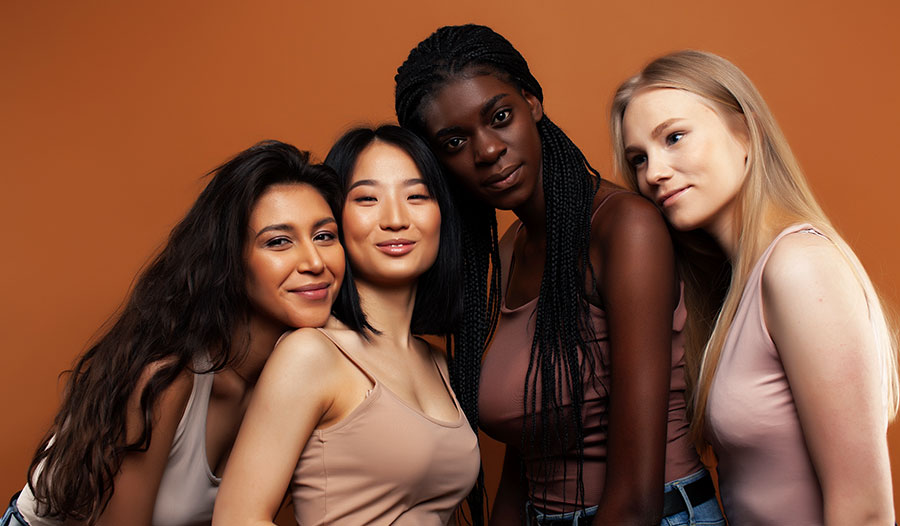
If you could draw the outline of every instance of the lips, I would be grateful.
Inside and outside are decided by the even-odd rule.
[[[657,205],[661,207],[665,207],[672,204],[682,195],[684,191],[688,190],[691,187],[689,186],[684,187],[667,192],[661,196],[657,200]]]
[[[389,256],[401,256],[406,254],[413,250],[416,242],[411,240],[400,238],[396,238],[376,243],[376,248]]]
[[[507,166],[499,172],[486,179],[482,184],[483,186],[499,190],[505,189],[515,184],[518,180],[522,164]]]
[[[314,300],[320,300],[327,297],[331,283],[323,282],[306,285],[292,289],[290,292],[297,294],[307,299]]]

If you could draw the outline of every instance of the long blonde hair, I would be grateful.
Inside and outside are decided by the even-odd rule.
[[[652,88],[669,88],[685,90],[707,99],[723,118],[738,117],[745,125],[750,141],[744,181],[740,191],[734,227],[737,238],[737,249],[730,266],[705,233],[699,231],[675,233],[680,276],[685,281],[685,301],[689,312],[685,353],[691,404],[691,426],[694,439],[701,444],[708,396],[724,342],[734,317],[750,272],[766,247],[778,232],[794,223],[810,223],[834,243],[849,263],[865,292],[877,350],[881,359],[884,405],[888,420],[894,420],[900,401],[896,334],[884,313],[883,307],[870,279],[856,256],[832,225],[814,197],[782,132],[760,94],[746,75],[726,59],[707,52],[686,50],[660,57],[649,64],[637,75],[624,82],[617,90],[611,108],[610,124],[616,168],[633,190],[638,190],[635,170],[625,159],[623,121],[627,105],[639,91]],[[724,282],[717,285],[710,275],[717,262],[724,271]]]

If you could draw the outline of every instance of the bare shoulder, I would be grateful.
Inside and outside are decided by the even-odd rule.
[[[180,421],[193,389],[194,375],[190,370],[185,369],[180,372],[173,382],[165,388],[157,399],[154,407],[156,424],[168,427]],[[135,440],[143,429],[144,423],[144,417],[140,400],[151,379],[174,362],[176,358],[172,357],[152,362],[147,365],[142,372],[128,401],[128,409],[126,415],[126,440],[131,441]]]
[[[592,240],[604,243],[640,242],[657,243],[661,240],[668,240],[669,236],[665,221],[657,208],[649,201],[638,194],[628,191],[617,190],[615,194],[609,196],[597,211],[592,223]],[[605,195],[598,198],[603,199]]]
[[[302,328],[293,331],[283,337],[278,343],[266,363],[266,367],[277,367],[293,373],[305,374],[314,371],[318,373],[325,373],[333,370],[338,363],[343,361],[340,353],[333,342],[320,331],[313,328]]]
[[[865,300],[863,290],[848,260],[831,240],[815,233],[799,232],[783,237],[773,250],[766,264],[762,277],[762,291],[765,304],[816,301],[822,301],[826,298],[843,300],[848,302]]]

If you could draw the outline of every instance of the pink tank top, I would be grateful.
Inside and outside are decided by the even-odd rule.
[[[765,251],[750,274],[733,321],[723,346],[719,363],[712,381],[706,411],[707,425],[705,433],[717,456],[720,491],[726,516],[731,524],[774,524],[815,525],[824,523],[821,489],[810,459],[789,384],[777,350],[769,335],[764,319],[761,289],[761,280],[766,263],[778,241],[787,235],[798,232],[818,233],[808,225],[794,225],[780,232]]]
[[[326,525],[347,525],[443,526],[449,523],[455,510],[471,489],[479,472],[480,458],[477,440],[461,410],[447,380],[441,371],[441,377],[457,408],[458,416],[453,422],[440,421],[412,408],[380,382],[348,352],[335,342],[325,330],[319,329],[355,365],[373,382],[374,386],[363,401],[345,418],[331,427],[315,430],[303,450],[294,474],[291,489],[297,522],[303,526]]]
[[[505,307],[505,283],[501,295],[501,314],[491,345],[482,365],[479,393],[479,422],[484,431],[493,438],[517,450],[525,463],[525,476],[531,495],[542,501],[540,507],[551,513],[572,511],[576,497],[577,453],[574,441],[566,449],[553,452],[551,478],[546,481],[534,474],[541,473],[538,455],[523,455],[521,446],[524,421],[524,388],[534,333],[537,298],[515,309]],[[586,375],[582,414],[584,430],[584,457],[583,478],[586,508],[597,504],[604,488],[607,448],[608,400],[604,386],[609,386],[609,371],[600,364],[609,363],[609,344],[605,311],[591,304],[590,316],[595,338],[592,344],[596,351],[595,363],[601,368],[595,372],[600,384],[592,384]],[[672,481],[700,470],[702,466],[688,436],[688,423],[686,415],[683,337],[681,333],[687,314],[681,300],[673,315],[672,336],[672,363],[668,415],[665,480]],[[510,257],[503,257],[502,276],[509,276]]]

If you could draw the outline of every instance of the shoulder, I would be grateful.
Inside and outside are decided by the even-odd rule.
[[[596,210],[591,222],[591,252],[594,257],[603,257],[604,254],[613,255],[618,251],[627,251],[631,257],[639,257],[643,255],[655,257],[659,255],[661,250],[671,257],[672,243],[665,221],[655,206],[640,195],[629,191],[617,190],[606,190],[607,195],[599,196],[595,201]]]
[[[514,247],[516,235],[521,225],[521,220],[516,219],[507,229],[501,237],[498,246],[502,258],[507,254],[511,253]]]
[[[863,290],[848,260],[835,243],[823,236],[812,233],[798,232],[783,237],[773,249],[763,271],[761,281],[763,298],[766,304],[792,303],[803,301],[821,301],[826,298],[842,298],[849,301],[864,300]]]
[[[595,206],[591,224],[592,239],[600,241],[618,241],[623,238],[640,240],[645,238],[663,236],[668,238],[668,232],[663,218],[657,208],[649,201],[638,194],[623,190],[607,190],[604,195],[598,195]]]
[[[267,362],[267,367],[273,364],[293,370],[331,370],[333,365],[342,359],[340,353],[333,342],[319,330],[312,328],[301,328],[286,334],[277,344]]]
[[[194,375],[189,369],[182,369],[173,382],[163,389],[156,400],[154,409],[156,416],[157,424],[177,424],[181,419],[194,386]],[[143,370],[128,401],[128,409],[126,415],[126,440],[131,441],[136,440],[143,429],[144,423],[144,414],[141,408],[141,399],[151,380],[161,371],[175,361],[173,357],[149,363]]]

